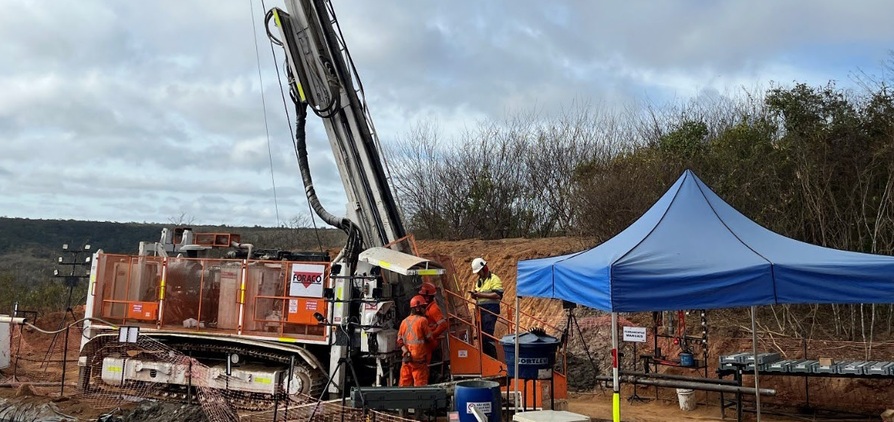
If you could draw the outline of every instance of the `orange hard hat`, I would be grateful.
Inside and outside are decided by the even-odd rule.
[[[435,285],[433,283],[429,282],[423,282],[418,292],[419,295],[435,295],[437,290]]]
[[[411,308],[415,308],[420,306],[424,306],[428,303],[427,302],[423,296],[419,295],[416,295],[411,299],[410,304]]]

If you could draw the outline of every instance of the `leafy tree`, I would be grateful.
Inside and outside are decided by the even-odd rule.
[[[689,121],[682,121],[675,130],[663,136],[659,139],[658,146],[659,150],[665,154],[674,155],[684,159],[692,159],[697,157],[704,152],[708,133],[707,125],[703,122]]]

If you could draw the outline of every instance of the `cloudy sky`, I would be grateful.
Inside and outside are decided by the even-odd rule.
[[[263,31],[263,12],[281,2],[188,0],[152,1],[83,0],[2,0],[0,32],[0,217],[138,222],[276,226],[308,212],[294,156],[270,45]],[[838,81],[839,86],[849,86],[856,71],[878,72],[894,45],[894,3],[888,0],[842,1],[821,0],[759,1],[476,1],[332,0],[363,83],[382,143],[393,142],[417,122],[434,121],[447,132],[475,126],[478,121],[528,110],[564,107],[577,100],[612,105],[691,98],[705,91],[727,92],[775,83]],[[315,183],[326,207],[336,214],[344,213],[344,192],[326,139],[318,124],[308,130]]]

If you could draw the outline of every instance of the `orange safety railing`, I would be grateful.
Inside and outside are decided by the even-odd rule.
[[[328,283],[329,263],[269,261],[233,259],[132,256],[108,254],[100,254],[97,258],[97,269],[93,275],[89,292],[93,300],[91,314],[118,325],[131,324],[171,331],[188,331],[219,332],[260,337],[277,337],[281,341],[303,340],[326,343],[328,331],[315,320],[313,313],[327,314],[327,302],[322,296],[322,289]],[[310,282],[314,281],[320,292],[307,294]],[[314,280],[305,280],[310,274]]]
[[[501,302],[501,315],[480,307],[473,301],[449,290],[443,292],[451,299],[448,303],[458,303],[467,307],[472,307],[476,311],[471,313],[473,320],[461,316],[457,309],[448,309],[447,316],[451,328],[449,332],[451,372],[455,376],[474,376],[487,377],[507,374],[504,352],[496,335],[504,328],[506,334],[513,334],[519,332],[514,321],[514,305],[507,302]],[[555,398],[563,399],[567,397],[567,369],[566,348],[563,344],[558,351],[561,365],[553,374],[551,395]],[[561,329],[533,315],[519,311],[519,316],[543,328],[561,333]],[[543,389],[545,380],[535,382],[535,387],[524,394],[535,406],[542,406],[543,394],[537,395],[534,391]],[[494,334],[484,332],[481,327],[481,313],[489,313],[497,318]],[[494,343],[496,357],[489,356],[485,353],[484,344],[487,340]],[[510,386],[514,386],[514,380],[510,380]]]
[[[383,247],[388,248],[394,245],[400,244],[405,242],[410,248],[411,253],[416,256],[420,256],[416,245],[415,238],[414,234],[409,234],[405,236],[397,239],[391,242],[384,244]]]

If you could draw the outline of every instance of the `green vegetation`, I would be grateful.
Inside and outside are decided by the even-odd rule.
[[[774,86],[763,92],[744,92],[736,97],[710,93],[684,103],[613,112],[578,104],[556,116],[523,115],[500,122],[487,122],[463,134],[458,145],[440,140],[436,130],[428,126],[414,129],[400,143],[393,157],[396,187],[412,231],[420,238],[474,238],[586,236],[601,242],[617,234],[642,215],[688,167],[732,206],[763,226],[788,237],[831,248],[894,255],[894,95],[889,88],[894,74],[894,53],[878,79],[863,74],[859,91],[838,88],[835,84]],[[894,339],[894,305],[770,306],[760,321],[767,332],[806,338],[872,339],[883,335]]]
[[[894,98],[885,82],[864,82],[864,92],[845,91],[833,85],[779,87],[735,98],[714,95],[660,108],[649,106],[639,113],[611,114],[585,106],[556,117],[521,116],[504,122],[487,122],[463,135],[458,145],[441,141],[432,127],[417,128],[401,141],[394,156],[395,182],[410,228],[419,238],[497,238],[578,235],[604,240],[618,233],[643,213],[687,168],[692,169],[725,200],[758,223],[792,238],[840,249],[888,254],[894,253]]]

